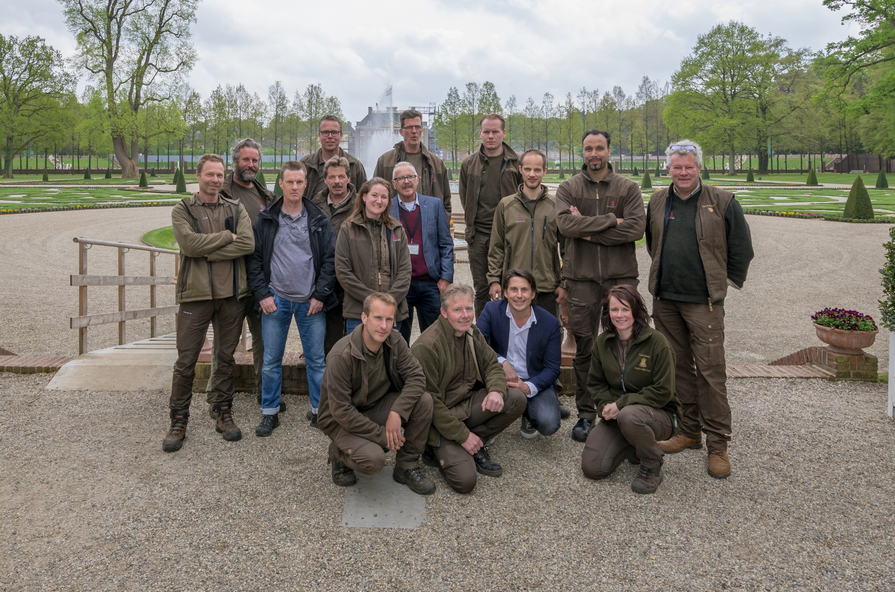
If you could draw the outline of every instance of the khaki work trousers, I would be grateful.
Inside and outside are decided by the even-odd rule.
[[[636,287],[638,283],[637,278],[608,279],[603,282],[566,280],[568,295],[569,323],[571,331],[576,341],[576,353],[573,363],[576,381],[576,405],[579,418],[596,421],[596,408],[592,398],[586,389],[594,340],[598,334],[600,325],[601,305],[605,292],[616,285],[630,285]]]
[[[254,372],[254,394],[260,397],[262,381],[263,355],[264,350],[261,329],[261,311],[255,309],[254,297],[250,296],[241,300],[244,311],[244,318],[247,323],[252,339],[252,349]],[[218,340],[215,336],[212,346],[211,375],[215,373],[217,356]],[[208,404],[213,404],[213,382],[209,380],[206,387],[206,399]],[[243,328],[240,327],[240,335]]]
[[[505,429],[519,418],[525,410],[527,402],[526,397],[520,390],[510,388],[504,402],[504,409],[499,413],[482,410],[482,404],[488,393],[487,389],[483,388],[472,392],[471,415],[462,422],[485,443]],[[459,493],[470,493],[474,488],[477,481],[476,467],[473,458],[459,443],[442,438],[439,446],[432,448],[440,467],[441,473],[453,490]]]
[[[227,298],[181,303],[177,315],[176,343],[178,352],[178,358],[174,367],[169,408],[175,411],[187,411],[190,406],[195,375],[195,366],[205,340],[209,323],[213,326],[217,351],[215,355],[215,368],[211,377],[212,391],[209,397],[209,404],[232,403],[234,392],[233,370],[234,364],[234,353],[238,343],[243,321],[244,304],[233,296]]]
[[[330,462],[334,459],[351,469],[366,475],[375,475],[381,471],[385,463],[385,452],[380,444],[354,434],[339,426],[330,436],[332,442],[329,449]],[[424,392],[414,406],[407,421],[402,423],[405,441],[403,445],[396,453],[395,469],[404,470],[418,466],[418,459],[424,449],[431,422],[433,406],[431,395]],[[380,426],[384,427],[396,399],[401,395],[397,391],[383,397],[370,408],[359,413]]]
[[[635,452],[642,465],[651,469],[661,467],[663,454],[656,441],[669,439],[673,434],[673,425],[671,416],[667,411],[643,405],[627,405],[620,410],[617,420],[609,421],[601,420],[595,424],[588,437],[582,455],[582,470],[585,476],[592,479],[608,478],[631,452]]]
[[[726,386],[726,364],[724,348],[724,306],[682,302],[665,299],[653,299],[653,317],[656,329],[666,337],[676,354],[675,389],[683,408],[682,435],[699,440],[703,431],[706,435],[706,445],[709,450],[727,450],[730,441],[732,421]]]

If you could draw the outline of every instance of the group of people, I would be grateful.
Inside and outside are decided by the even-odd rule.
[[[311,403],[308,421],[330,438],[329,459],[335,485],[354,485],[357,472],[376,475],[384,466],[387,451],[395,452],[394,480],[425,496],[437,488],[418,462],[437,468],[452,489],[465,494],[475,488],[477,475],[500,476],[503,469],[488,452],[496,436],[519,419],[522,438],[553,435],[571,412],[559,403],[562,321],[567,321],[578,348],[573,361],[577,415],[571,438],[584,443],[582,471],[590,479],[606,478],[625,460],[640,466],[632,490],[652,494],[662,481],[663,454],[707,446],[707,473],[720,479],[730,475],[731,414],[727,398],[724,350],[724,302],[728,286],[742,288],[753,253],[749,228],[734,195],[701,182],[702,150],[687,139],[666,148],[671,185],[652,196],[646,209],[638,184],[612,171],[609,132],[591,129],[582,136],[582,171],[560,185],[554,198],[543,183],[548,158],[536,149],[517,155],[505,141],[506,121],[498,114],[485,115],[480,122],[481,147],[462,162],[459,185],[474,286],[454,283],[454,251],[450,229],[451,195],[444,163],[422,145],[422,114],[412,109],[400,114],[401,142],[381,156],[369,181],[360,162],[339,147],[343,127],[338,117],[324,116],[319,127],[320,151],[281,166],[279,200],[256,180],[262,149],[253,139],[240,140],[232,149],[233,172],[225,178],[225,162],[217,155],[204,155],[197,164],[198,193],[176,205],[171,218],[183,260],[177,280],[177,357],[170,401],[171,426],[162,444],[166,453],[181,449],[186,434],[195,368],[209,322],[214,330],[213,368],[207,389],[210,416],[225,440],[240,440],[242,433],[233,420],[233,360],[244,317],[252,334],[257,397],[262,413],[256,436],[270,436],[286,407],[282,397],[282,358],[293,317],[301,339]],[[652,318],[637,289],[639,275],[634,243],[644,237],[651,259],[648,290],[653,300]],[[409,343],[415,311],[420,335]]]

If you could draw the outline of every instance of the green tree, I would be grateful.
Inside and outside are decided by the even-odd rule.
[[[270,123],[270,127],[272,131],[274,154],[274,163],[276,166],[276,155],[279,153],[278,148],[278,142],[280,137],[283,132],[283,124],[289,109],[289,102],[288,97],[280,81],[278,80],[268,88],[268,105],[271,116]]]
[[[562,153],[564,149],[567,156],[567,167],[570,171],[574,171],[574,154],[580,147],[580,139],[583,132],[582,127],[582,117],[576,106],[571,93],[566,94],[565,102],[558,106],[558,110],[560,115],[558,141],[558,145],[560,149],[560,160],[562,163]],[[564,176],[562,167],[560,173],[561,177]]]
[[[23,151],[31,144],[40,143],[59,130],[61,126],[60,100],[74,89],[74,78],[64,70],[62,54],[49,46],[39,37],[20,38],[0,35],[0,127],[3,144],[3,178],[12,178],[12,163],[14,155]]]
[[[191,69],[197,57],[190,41],[190,25],[194,22],[198,0],[59,0],[63,7],[67,28],[75,35],[78,46],[77,62],[101,84],[108,113],[114,152],[122,168],[122,178],[137,177],[139,151],[138,118],[142,109],[149,103],[172,100],[176,81]]]
[[[879,173],[875,184],[875,188],[880,189],[885,189],[889,188],[887,177],[885,171],[881,169]]]
[[[445,100],[437,110],[434,125],[439,145],[449,149],[451,153],[451,161],[455,163],[459,160],[459,149],[463,138],[464,124],[462,120],[463,114],[463,103],[457,87],[451,86]]]
[[[339,99],[335,97],[328,97],[324,91],[320,83],[308,85],[303,94],[296,93],[294,107],[299,119],[300,133],[303,143],[309,153],[318,150],[320,146],[317,137],[320,119],[325,115],[331,114],[344,121],[344,116]]]
[[[80,147],[85,148],[88,156],[87,171],[92,167],[92,157],[98,153],[107,154],[111,151],[111,139],[109,135],[108,122],[101,93],[92,86],[86,86],[81,100],[84,104],[84,116],[79,123],[77,128],[79,133]]]
[[[817,186],[819,185],[814,168],[812,166],[809,170],[806,182],[806,186]]]

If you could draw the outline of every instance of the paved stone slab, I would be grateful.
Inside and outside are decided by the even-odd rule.
[[[392,467],[385,467],[378,475],[372,476],[357,474],[357,485],[345,488],[345,498],[342,522],[343,526],[354,528],[393,528],[412,529],[426,521],[426,498],[413,492],[406,486],[395,482],[392,477],[393,471]]]
[[[155,389],[169,389],[171,385],[172,370],[177,358],[176,341],[173,334],[161,337],[148,339],[121,346],[117,346],[84,354],[64,365],[50,382],[46,388],[51,390],[133,391]]]

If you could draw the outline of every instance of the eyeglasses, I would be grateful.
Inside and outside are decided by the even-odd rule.
[[[423,129],[422,126],[416,125],[412,125],[410,126],[406,126],[402,128],[402,129],[410,131],[415,132],[421,131]]]
[[[697,147],[693,145],[683,145],[678,144],[670,146],[670,150],[674,151],[683,150],[690,152],[696,152]]]
[[[402,183],[406,181],[411,181],[417,178],[417,175],[406,175],[408,176],[403,176],[394,178],[394,182],[395,181],[399,183]]]
[[[339,130],[334,131],[328,130],[324,131],[323,130],[319,131],[318,130],[318,135],[323,136],[327,136],[332,137],[341,136],[343,131]]]

